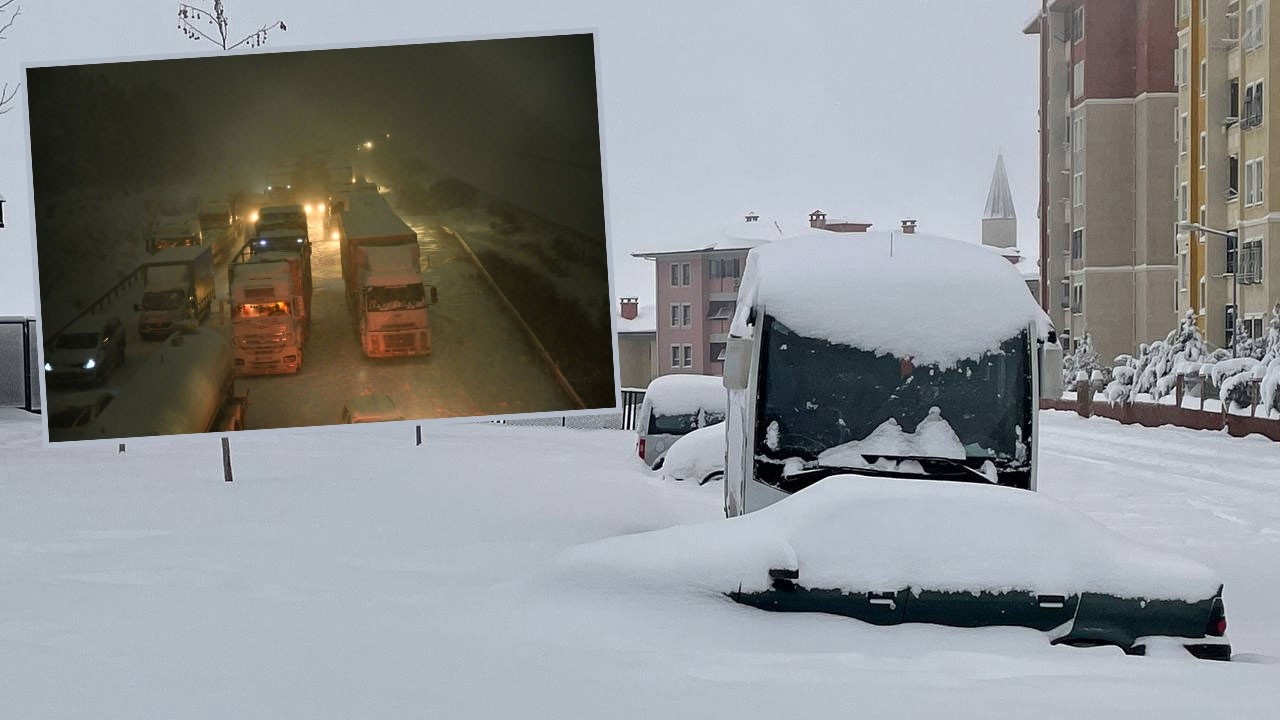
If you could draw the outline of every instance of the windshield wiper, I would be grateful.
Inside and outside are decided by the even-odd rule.
[[[900,463],[904,461],[915,461],[922,464],[922,468],[925,463],[932,464],[942,464],[952,468],[956,468],[972,474],[985,483],[996,484],[997,481],[989,477],[985,473],[966,464],[964,460],[942,457],[922,457],[879,455],[862,455],[868,462],[872,462],[871,458],[887,459]]]

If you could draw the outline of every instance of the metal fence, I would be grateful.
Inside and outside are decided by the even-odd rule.
[[[622,392],[623,403],[621,412],[613,411],[603,412],[599,414],[538,418],[486,421],[493,424],[520,426],[565,427],[579,429],[600,429],[635,430],[640,408],[645,392],[627,389]]]
[[[0,407],[18,407],[35,412],[40,411],[40,377],[38,359],[39,336],[36,322],[33,318],[17,317],[0,317]]]

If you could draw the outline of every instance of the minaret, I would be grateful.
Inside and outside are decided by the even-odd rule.
[[[984,245],[1003,248],[1017,247],[1017,219],[1002,154],[997,159],[994,173],[991,182],[982,223],[982,241]]]

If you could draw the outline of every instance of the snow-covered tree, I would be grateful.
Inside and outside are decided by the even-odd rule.
[[[1263,416],[1268,416],[1272,413],[1280,414],[1280,302],[1273,308],[1266,339],[1266,348],[1259,367],[1255,372],[1261,379],[1261,408]]]
[[[1095,373],[1100,370],[1098,353],[1094,349],[1090,332],[1086,332],[1073,353],[1064,358],[1064,374],[1063,379],[1064,387],[1074,390],[1077,382],[1083,380],[1092,381]]]
[[[213,0],[211,10],[186,3],[178,3],[178,29],[188,38],[194,40],[206,40],[218,46],[223,50],[230,50],[240,46],[257,47],[265,43],[269,32],[277,28],[283,31],[287,30],[285,23],[281,20],[260,26],[257,30],[234,42],[229,39],[229,21],[222,0]]]

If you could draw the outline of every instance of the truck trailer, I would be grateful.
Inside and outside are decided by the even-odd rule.
[[[271,251],[254,252],[252,244],[246,244],[229,266],[228,272],[231,301],[231,326],[236,370],[239,375],[294,373],[300,369],[310,326],[311,292],[309,253],[309,243],[291,252]]]
[[[214,295],[214,269],[211,247],[198,245],[167,248],[159,251],[142,265],[143,294],[140,302],[134,306],[139,313],[139,334],[144,339],[162,339],[174,331],[179,321],[190,318],[202,321],[209,316]]]
[[[420,251],[415,232],[399,218],[377,192],[354,192],[351,196],[349,209],[340,214],[340,251],[349,308],[356,320],[358,334],[364,354],[369,357],[379,357],[429,354],[431,347],[431,332],[427,306],[437,301],[435,287],[423,285],[420,264]]]
[[[235,395],[235,376],[231,349],[222,336],[212,329],[197,327],[188,322],[170,337],[145,362],[88,429],[76,435],[77,439],[124,438],[237,430],[243,429],[247,396]]]

